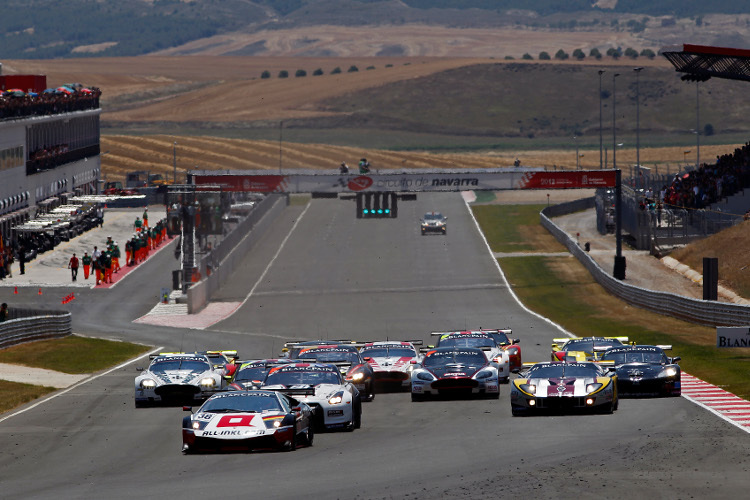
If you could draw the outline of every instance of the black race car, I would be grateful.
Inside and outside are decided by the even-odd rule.
[[[669,350],[672,346],[659,346],[638,345],[611,348],[604,352],[600,360],[614,362],[618,377],[617,387],[620,394],[638,396],[681,396],[681,373],[680,366],[676,363],[682,358],[678,357],[671,358],[665,355],[664,350]]]

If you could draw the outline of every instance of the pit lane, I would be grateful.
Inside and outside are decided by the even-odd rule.
[[[639,494],[665,498],[742,495],[750,461],[746,455],[750,436],[684,399],[622,400],[616,414],[511,418],[507,386],[501,386],[501,400],[456,400],[410,403],[408,393],[378,394],[374,402],[363,404],[363,427],[355,432],[318,434],[314,446],[291,453],[228,454],[184,457],[180,453],[182,408],[133,409],[134,365],[129,365],[84,384],[19,416],[0,423],[0,465],[3,471],[3,496],[39,498],[90,498],[105,493],[112,498],[183,496],[188,498],[232,492],[255,497],[287,498],[313,494],[325,498],[415,498],[532,495],[539,498],[600,497],[624,498]],[[429,343],[428,331],[480,327],[512,327],[522,344],[524,360],[548,359],[551,339],[562,335],[544,320],[529,314],[513,300],[459,196],[455,194],[420,195],[418,202],[400,204],[398,220],[356,220],[353,203],[315,199],[308,208],[291,206],[271,229],[230,282],[220,292],[216,300],[245,302],[235,314],[203,331],[130,324],[153,305],[153,298],[136,293],[140,290],[168,286],[168,275],[155,285],[153,277],[174,265],[173,257],[162,251],[122,286],[101,295],[88,290],[74,309],[74,331],[163,345],[168,349],[236,348],[244,358],[277,355],[283,339],[346,338],[361,340],[420,338]],[[447,236],[420,236],[418,220],[424,212],[438,209],[450,218]],[[287,235],[288,239],[272,266],[267,267]]]

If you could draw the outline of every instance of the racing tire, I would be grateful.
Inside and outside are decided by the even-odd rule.
[[[368,389],[366,390],[367,394],[366,398],[362,399],[364,400],[362,401],[371,402],[375,399],[375,395],[374,384],[372,381]]]
[[[612,402],[605,404],[599,409],[599,413],[606,414],[613,414],[615,409],[616,409],[614,404],[615,403]]]
[[[509,384],[511,378],[507,377],[499,380],[500,383],[503,384]]]
[[[354,403],[352,410],[352,420],[346,428],[347,432],[351,432],[357,429],[361,428],[361,422],[362,412],[361,399],[357,398]]]
[[[422,394],[417,394],[413,393],[412,392],[411,397],[412,402],[421,402],[425,401],[425,396]]]
[[[500,396],[500,393],[498,392],[496,393],[491,393],[485,394],[485,397],[488,399],[498,400]]]
[[[145,408],[149,406],[149,405],[147,402],[143,401],[135,401],[135,408]]]
[[[283,447],[283,451],[287,452],[291,452],[296,451],[297,445],[297,436],[296,431],[292,433],[292,436],[289,444]]]
[[[512,410],[512,416],[515,417],[525,416],[527,415],[526,411],[520,408],[512,407],[511,412]]]
[[[309,447],[313,445],[314,435],[314,431],[312,421],[308,426],[307,432],[303,435],[303,443],[307,446]]]

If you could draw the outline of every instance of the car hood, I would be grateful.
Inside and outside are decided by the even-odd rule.
[[[196,383],[206,376],[211,376],[212,372],[205,371],[201,372],[186,370],[168,370],[163,372],[153,373],[151,374],[163,384],[192,384]]]
[[[403,371],[410,365],[410,361],[415,357],[394,357],[391,356],[387,357],[375,357],[370,359],[369,363],[374,371]]]
[[[438,378],[467,377],[471,377],[477,373],[483,366],[455,364],[448,364],[441,366],[427,368],[432,374]]]
[[[669,365],[641,363],[628,363],[617,366],[617,375],[624,377],[632,377],[630,376],[643,377],[656,376],[664,370]]]
[[[529,379],[530,384],[536,385],[536,395],[539,397],[555,397],[582,396],[587,395],[586,386],[596,382],[596,378],[590,377],[561,377],[557,378],[548,378]]]

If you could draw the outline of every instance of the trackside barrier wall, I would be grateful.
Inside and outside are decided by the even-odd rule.
[[[65,337],[72,333],[72,320],[71,313],[66,311],[56,311],[33,309],[11,308],[9,310],[9,318],[0,324],[0,349],[14,345],[32,341]]]
[[[615,278],[601,268],[593,258],[578,245],[576,241],[549,219],[553,217],[572,213],[594,207],[594,197],[544,208],[540,214],[542,225],[584,265],[598,283],[611,293],[632,305],[687,321],[712,326],[740,326],[750,324],[750,306],[714,301],[699,300],[666,292],[653,291],[627,284]],[[612,259],[614,267],[614,253]]]
[[[262,200],[245,219],[241,221],[233,231],[224,238],[200,264],[201,273],[205,278],[191,286],[187,292],[187,298],[188,314],[194,314],[204,308],[214,293],[232,277],[246,255],[260,239],[262,235],[287,206],[289,202],[289,195],[271,194]],[[211,267],[210,275],[206,272],[207,264]]]

